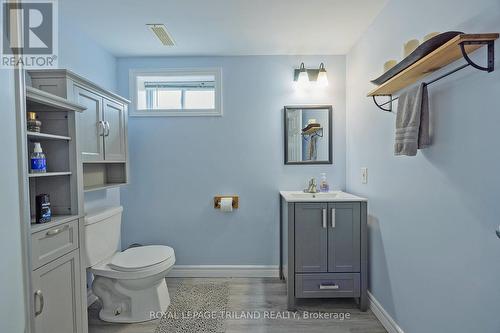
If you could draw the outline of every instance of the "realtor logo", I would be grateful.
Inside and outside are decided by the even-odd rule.
[[[38,68],[55,67],[57,58],[57,4],[55,0],[42,0],[21,1],[3,0],[2,5],[2,52],[1,67],[17,67],[21,65],[32,68]]]

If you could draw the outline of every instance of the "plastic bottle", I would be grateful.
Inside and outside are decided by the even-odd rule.
[[[34,145],[35,145],[34,150],[30,157],[31,162],[30,165],[31,173],[45,173],[46,171],[46,159],[45,155],[42,150],[41,146],[39,142],[35,142]]]
[[[329,190],[329,185],[327,181],[327,178],[326,173],[321,173],[320,186],[320,192],[328,192]]]

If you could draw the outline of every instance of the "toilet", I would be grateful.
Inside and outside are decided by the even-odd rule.
[[[123,207],[115,206],[87,212],[85,219],[85,247],[87,266],[95,277],[91,287],[95,295],[101,299],[102,308],[99,314],[100,319],[107,322],[122,323],[130,323],[148,321],[157,318],[158,314],[166,311],[170,303],[170,299],[165,277],[175,263],[175,254],[172,247],[156,245],[133,247],[121,252],[121,219]]]

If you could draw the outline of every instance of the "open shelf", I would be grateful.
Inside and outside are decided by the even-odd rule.
[[[75,215],[53,215],[50,222],[38,224],[34,224],[35,220],[33,217],[31,220],[31,232],[34,233],[48,229],[77,219],[81,216]]]
[[[28,172],[26,176],[29,188],[29,192],[31,223],[34,223],[34,217],[36,213],[36,196],[42,194],[49,194],[52,217],[51,221],[43,224],[32,224],[31,232],[35,232],[63,224],[78,218],[79,209],[78,204],[78,178],[73,176],[77,173],[76,155],[75,128],[76,117],[75,112],[82,112],[85,108],[55,95],[30,87],[26,87],[26,119],[30,111],[36,113],[36,119],[41,122],[41,132],[27,131],[25,126],[24,130],[26,138],[26,148],[27,156],[23,159],[27,165]],[[43,173],[30,173],[30,155],[34,151],[35,142],[39,142],[46,157],[46,163],[47,171]]]
[[[108,183],[104,184],[94,185],[88,186],[84,186],[84,191],[85,193],[90,192],[108,189],[119,187],[124,185],[128,185],[125,183]]]
[[[462,52],[462,46],[467,54],[471,53],[477,49],[499,38],[499,33],[487,33],[485,34],[462,34],[457,36],[441,46],[381,85],[369,92],[367,96],[388,96],[416,82],[426,76],[434,72],[463,57],[465,57]],[[465,58],[469,62],[470,59]]]
[[[83,163],[83,176],[84,192],[89,192],[107,189],[121,186],[127,184],[127,177],[126,162],[114,162],[110,163]]]
[[[66,136],[52,134],[42,133],[28,131],[27,134],[28,138],[38,140],[55,140],[70,141],[72,137]]]
[[[37,108],[56,109],[60,111],[73,111],[80,112],[84,111],[86,107],[71,102],[66,99],[49,93],[32,87],[27,86],[26,89],[26,100],[28,108]]]
[[[64,176],[70,175],[73,173],[71,172],[46,172],[44,173],[29,173],[28,176],[29,178],[44,177]]]

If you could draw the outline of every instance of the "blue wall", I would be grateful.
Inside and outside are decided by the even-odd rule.
[[[71,6],[71,2],[59,1],[59,54],[58,63],[59,67],[69,69],[83,76],[101,86],[116,92],[117,83],[116,78],[116,58],[105,49],[105,46],[98,44],[71,21],[72,15],[65,13],[69,10],[68,6]]]
[[[472,69],[466,69],[429,87],[433,127],[433,145],[412,158],[393,156],[395,114],[379,111],[365,94],[372,88],[369,81],[381,73],[382,64],[389,59],[400,58],[403,41],[419,38],[432,31],[460,30],[468,32],[500,32],[500,3],[496,0],[460,1],[400,0],[389,3],[347,57],[347,130],[348,134],[347,155],[348,166],[347,178],[348,190],[369,198],[370,290],[406,333],[461,333],[478,332],[491,333],[500,331],[500,317],[498,312],[500,303],[500,242],[494,231],[500,221],[499,188],[500,153],[497,147],[500,142],[500,69],[489,74]],[[369,167],[369,184],[363,185],[360,180],[360,167]],[[486,59],[482,50],[473,57],[483,64]],[[460,64],[456,63],[446,68],[448,70]]]
[[[241,265],[274,265],[278,263],[278,190],[304,188],[309,177],[319,177],[320,172],[326,172],[331,183],[344,187],[345,177],[345,58],[341,56],[300,57],[296,56],[252,56],[248,57],[212,57],[134,58],[118,60],[118,88],[121,95],[128,96],[129,70],[135,68],[157,68],[222,67],[224,117],[129,117],[129,139],[131,184],[121,190],[122,202],[125,208],[123,223],[123,246],[136,242],[147,244],[167,244],[175,248],[178,265],[224,264]],[[334,109],[335,166],[283,166],[283,105],[304,103],[319,103],[332,104]],[[329,74],[330,86],[324,90],[310,92],[293,90],[293,69],[302,62],[312,67],[324,62]],[[219,194],[240,194],[240,208],[233,212],[224,214],[213,208],[213,196]]]

